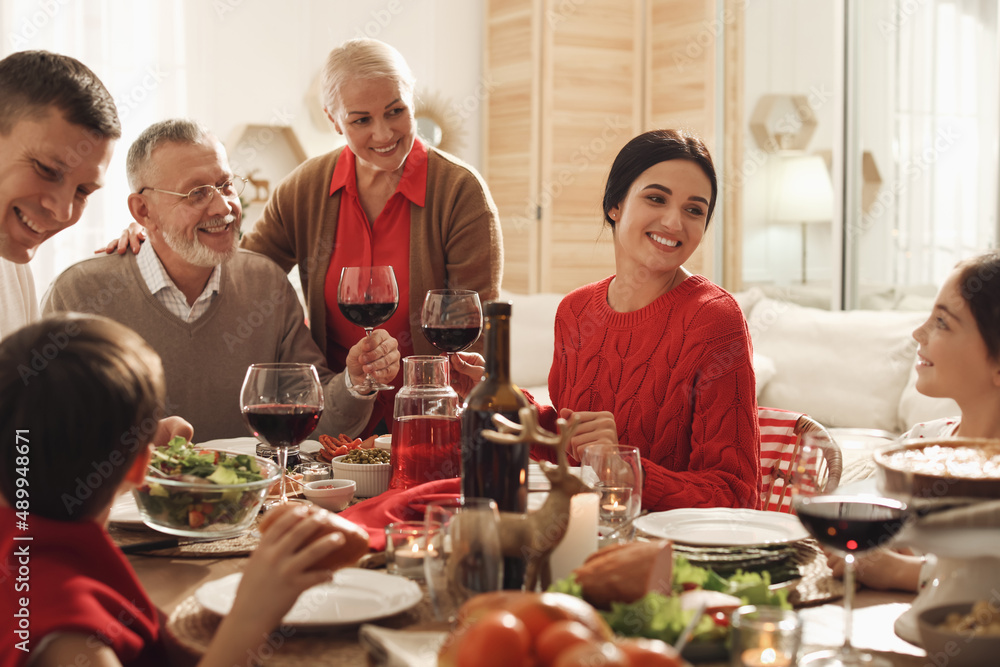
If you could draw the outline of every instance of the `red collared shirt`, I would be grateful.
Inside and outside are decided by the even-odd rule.
[[[337,292],[341,269],[346,266],[375,266],[388,265],[393,267],[399,291],[399,304],[393,316],[381,327],[397,339],[401,358],[414,354],[410,331],[409,288],[410,205],[423,207],[425,203],[427,176],[427,148],[419,139],[415,139],[396,190],[374,221],[369,220],[361,205],[357,188],[356,157],[346,146],[336,164],[329,191],[330,196],[342,189],[335,243],[325,283],[327,338],[327,359],[332,370],[339,371],[345,369],[348,350],[364,335],[364,330],[346,320],[337,306]],[[365,436],[384,417],[387,425],[391,423],[394,392],[380,392]],[[401,377],[392,382],[397,388],[401,386]]]

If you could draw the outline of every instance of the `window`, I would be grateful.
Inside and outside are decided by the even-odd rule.
[[[745,179],[743,191],[743,287],[758,286],[809,306],[926,310],[948,272],[961,259],[996,246],[1000,85],[994,73],[998,59],[997,3],[977,0],[924,0],[916,3],[891,0],[764,0],[746,5],[745,108],[748,120],[759,100],[775,93],[806,100],[817,126],[796,153],[762,150],[749,128],[744,128],[747,151],[758,151],[757,169]],[[823,158],[829,169],[834,204],[828,218],[815,212],[796,217],[782,201],[785,166],[802,157]],[[794,121],[787,130],[793,134],[799,129]]]
[[[92,255],[94,250],[119,234],[131,220],[126,202],[129,191],[125,174],[125,157],[129,146],[143,129],[159,119],[185,115],[187,109],[183,3],[167,0],[145,0],[141,2],[38,2],[34,0],[7,0],[0,7],[0,23],[5,29],[1,57],[20,50],[43,49],[76,57],[97,74],[115,99],[123,131],[106,175],[106,186],[92,196],[80,221],[42,245],[31,263],[39,294],[43,293],[52,280],[65,268]]]

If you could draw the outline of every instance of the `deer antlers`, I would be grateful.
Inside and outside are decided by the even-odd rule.
[[[483,437],[492,442],[502,444],[536,443],[556,448],[557,461],[560,468],[568,469],[568,461],[566,453],[566,447],[578,426],[578,422],[568,423],[564,418],[558,418],[556,422],[559,433],[553,433],[541,427],[538,421],[537,409],[533,406],[520,408],[518,414],[521,424],[516,423],[499,414],[493,415],[493,421],[499,430],[495,431],[486,430],[482,432]]]

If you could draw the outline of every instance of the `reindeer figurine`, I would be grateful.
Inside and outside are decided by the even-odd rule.
[[[483,437],[497,444],[534,443],[556,447],[558,466],[545,461],[540,462],[541,469],[551,484],[551,489],[542,506],[532,513],[500,512],[500,536],[502,553],[506,557],[522,557],[526,559],[525,590],[533,592],[540,581],[543,591],[551,584],[550,555],[565,536],[570,516],[570,503],[573,495],[593,491],[588,485],[569,471],[566,448],[577,426],[575,422],[571,425],[561,418],[557,420],[559,435],[552,433],[539,426],[535,407],[526,407],[519,410],[520,425],[495,414],[493,419],[499,431],[483,431]]]

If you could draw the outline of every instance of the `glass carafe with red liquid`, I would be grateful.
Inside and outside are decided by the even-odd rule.
[[[392,475],[389,488],[405,489],[434,480],[459,477],[461,473],[461,425],[459,417],[459,396],[450,385],[449,360],[443,356],[418,356],[403,358],[404,385],[395,397],[391,452]]]

